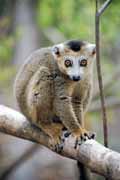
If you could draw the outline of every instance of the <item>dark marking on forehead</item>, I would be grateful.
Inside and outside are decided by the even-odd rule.
[[[67,44],[68,48],[76,52],[81,50],[81,47],[86,44],[85,43],[84,41],[76,40],[69,40],[71,41],[67,41],[66,46]]]

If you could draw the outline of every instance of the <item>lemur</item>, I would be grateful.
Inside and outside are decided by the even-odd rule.
[[[38,127],[43,130],[46,134],[52,138],[55,144],[59,144],[62,133],[65,128],[69,133],[77,139],[81,139],[92,138],[94,134],[89,133],[84,127],[84,115],[87,110],[92,96],[93,72],[93,67],[95,56],[95,45],[85,41],[75,40],[71,40],[52,46],[53,47],[42,48],[32,53],[28,58],[25,63],[21,68],[17,75],[15,82],[15,95],[20,109],[23,114],[27,117],[30,122]]]

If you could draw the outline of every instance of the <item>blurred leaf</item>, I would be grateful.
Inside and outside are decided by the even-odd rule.
[[[10,80],[11,80],[14,75],[15,77],[16,69],[12,66],[8,66],[4,67],[4,68],[0,66],[0,88],[6,87],[7,84],[7,86],[11,83]]]

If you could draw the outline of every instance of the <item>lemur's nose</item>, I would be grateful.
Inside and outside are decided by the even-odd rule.
[[[80,76],[73,76],[73,80],[75,81],[79,81],[80,80]]]

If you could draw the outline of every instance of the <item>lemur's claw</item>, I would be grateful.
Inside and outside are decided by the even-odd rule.
[[[54,150],[59,153],[61,153],[64,147],[64,145],[66,138],[68,138],[69,137],[71,133],[66,130],[63,130],[62,137],[60,137],[60,143],[55,144],[55,146]]]
[[[62,139],[61,138],[61,143],[60,144],[56,144],[54,149],[57,153],[61,153],[64,147],[64,141],[66,140]]]
[[[81,140],[85,141],[89,139],[94,139],[95,137],[95,133],[91,132],[86,132],[81,135]]]
[[[89,133],[89,138],[87,139],[95,139],[96,135],[96,133],[92,132]]]
[[[55,150],[54,148],[55,152],[60,153],[61,153],[63,149],[63,145],[61,144],[56,144],[55,146]]]
[[[75,148],[76,150],[77,146],[79,146],[84,142],[89,139],[94,139],[96,135],[95,133],[91,132],[87,132],[83,133],[80,137],[80,138],[77,137],[76,139],[74,148]]]

